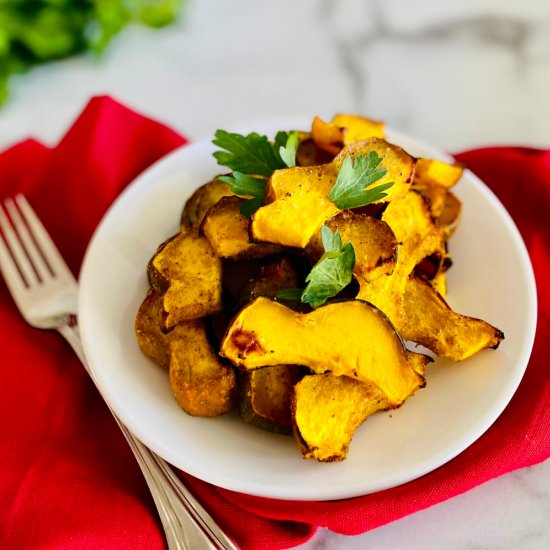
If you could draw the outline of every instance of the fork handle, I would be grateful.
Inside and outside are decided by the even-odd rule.
[[[111,412],[134,454],[152,495],[166,535],[169,550],[238,550],[237,546],[232,542],[176,475],[170,466],[135,437],[109,407]],[[61,325],[56,329],[69,343],[86,369],[91,378],[95,381],[86,360],[78,328],[72,321]]]

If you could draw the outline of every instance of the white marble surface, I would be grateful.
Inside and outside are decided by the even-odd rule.
[[[0,149],[29,135],[55,143],[91,95],[107,93],[148,114],[166,122],[192,139],[208,136],[218,127],[227,127],[243,119],[304,113],[329,114],[339,111],[358,112],[387,121],[392,126],[448,151],[501,143],[550,147],[550,7],[548,0],[384,0],[301,0],[254,1],[189,0],[181,22],[160,32],[134,27],[117,38],[102,61],[81,57],[37,69],[14,81],[11,99],[0,112]],[[499,478],[456,498],[358,537],[343,537],[322,530],[303,548],[442,549],[550,549],[550,460],[542,464]]]

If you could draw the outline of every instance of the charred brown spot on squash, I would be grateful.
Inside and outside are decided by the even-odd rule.
[[[231,338],[233,345],[238,351],[239,357],[244,358],[246,354],[265,351],[256,338],[254,331],[248,331],[241,328],[237,328],[232,331]]]

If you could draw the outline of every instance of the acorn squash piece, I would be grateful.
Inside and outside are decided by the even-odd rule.
[[[163,312],[161,316],[161,325],[164,330],[168,330],[183,321],[194,319],[219,312],[222,306],[221,297],[221,288],[222,266],[221,261],[214,253],[206,238],[188,230],[175,235],[160,246],[148,265],[148,273],[150,284],[155,290],[163,295]]]
[[[434,159],[418,158],[416,164],[413,185],[424,186],[428,186],[437,185],[449,188],[456,184],[461,177],[465,166],[459,163],[450,164]]]
[[[430,210],[433,218],[436,219],[442,212],[448,190],[444,186],[438,185],[421,186],[414,184],[411,188],[422,194],[429,200]]]
[[[276,302],[260,297],[241,309],[232,321],[222,342],[220,354],[242,369],[248,370],[281,364],[297,364],[306,366],[316,373],[332,372],[335,376],[346,375],[363,382],[376,384],[387,396],[389,406],[394,407],[402,403],[406,397],[424,385],[424,379],[409,364],[403,342],[382,313],[372,305],[358,300],[328,303],[308,313],[298,313]]]
[[[344,129],[332,123],[323,121],[322,119],[316,116],[312,122],[311,135],[312,139],[317,147],[334,157],[341,151],[344,145]]]
[[[312,124],[311,135],[312,139],[320,149],[334,156],[338,154],[345,145],[359,141],[365,140],[373,137],[384,138],[384,123],[375,121],[356,115],[337,114],[331,122],[326,122],[318,117],[315,117]]]
[[[343,243],[351,241],[354,247],[356,260],[353,273],[365,281],[369,281],[392,272],[396,264],[398,245],[395,235],[387,223],[355,210],[346,210],[337,214],[325,222],[326,226],[330,228],[333,233],[339,231]],[[306,249],[307,256],[315,263],[323,255],[324,251],[320,230],[312,238]]]
[[[300,281],[299,276],[292,262],[288,256],[281,255],[268,259],[262,263],[258,275],[246,285],[242,289],[239,296],[239,302],[241,306],[260,296],[274,298],[281,289],[298,288]]]
[[[237,391],[234,369],[229,365],[223,364],[209,342],[206,335],[204,320],[198,319],[178,326],[174,328],[169,345],[170,352],[169,371],[169,378],[171,387],[176,400],[182,409],[190,415],[208,417],[221,415],[233,409],[236,404]]]
[[[251,218],[250,233],[254,241],[274,243],[294,247],[304,248],[323,223],[340,210],[328,198],[328,194],[334,185],[342,163],[347,156],[363,156],[374,150],[382,159],[381,166],[387,169],[387,174],[376,183],[381,184],[395,182],[387,191],[387,196],[377,202],[387,202],[403,196],[407,193],[414,169],[414,159],[402,149],[378,138],[350,144],[330,163],[311,167],[296,167],[275,171],[269,180],[266,195],[266,205],[258,209]]]
[[[399,332],[402,322],[404,293],[408,278],[417,264],[426,257],[437,254],[441,257],[444,253],[444,243],[431,215],[428,202],[421,194],[412,189],[405,197],[391,201],[382,216],[382,220],[386,222],[392,230],[398,243],[397,260],[393,273],[369,281],[357,276],[360,286],[357,298],[369,301],[384,312]]]
[[[501,331],[483,320],[455,313],[445,301],[429,283],[419,278],[412,276],[407,283],[404,302],[404,322],[400,330],[401,336],[405,339],[418,343],[431,350],[437,355],[456,361],[463,360],[486,348],[496,349],[505,336]]]
[[[449,239],[452,235],[458,226],[460,221],[462,206],[461,201],[452,192],[448,191],[445,196],[441,212],[436,219],[436,222],[444,239]]]
[[[346,458],[351,440],[357,429],[370,415],[379,410],[388,408],[388,402],[383,392],[375,385],[361,382],[345,376],[334,376],[330,374],[308,375],[296,384],[292,404],[292,417],[295,437],[300,445],[304,458],[312,458],[324,462],[340,461]]]
[[[240,414],[244,421],[262,429],[278,433],[292,434],[291,407],[291,400],[295,384],[305,375],[305,369],[295,365],[278,365],[250,371],[240,372],[238,377],[239,381],[239,392]]]
[[[166,334],[161,329],[161,314],[163,310],[162,301],[162,295],[152,289],[149,290],[139,309],[135,319],[135,332],[138,344],[142,352],[154,362],[163,368],[168,369],[169,363],[169,345],[170,333]]]
[[[333,117],[332,124],[344,129],[344,144],[346,145],[373,137],[384,138],[385,134],[384,123],[356,115],[342,114],[338,114]]]
[[[447,291],[447,282],[446,271],[440,269],[436,274],[434,278],[429,282],[435,291],[440,294],[441,297],[445,298]]]
[[[217,257],[237,259],[258,258],[274,254],[283,250],[280,246],[262,243],[258,244],[250,242],[248,230],[249,221],[240,211],[240,206],[247,200],[236,196],[225,196],[210,208],[203,219],[201,226],[201,231],[208,240]]]
[[[319,148],[310,136],[300,141],[299,142],[296,153],[296,166],[312,166],[329,163],[333,160],[334,156]]]
[[[184,207],[181,218],[181,227],[199,227],[209,209],[223,197],[235,195],[231,190],[230,185],[216,178],[198,188],[187,201]]]

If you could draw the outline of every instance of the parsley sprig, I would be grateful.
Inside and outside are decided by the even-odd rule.
[[[307,303],[313,308],[318,307],[337,294],[352,282],[352,273],[355,262],[355,252],[352,242],[347,242],[343,247],[341,236],[337,231],[333,233],[327,226],[323,225],[321,229],[321,236],[324,249],[324,253],[319,260],[313,267],[305,280],[308,285],[303,289],[283,289],[277,293],[277,299],[300,299],[302,303]]]
[[[338,208],[343,209],[362,207],[381,199],[387,196],[386,190],[393,186],[393,181],[372,187],[372,185],[387,174],[387,169],[379,166],[383,159],[374,151],[370,151],[366,156],[357,156],[353,161],[350,156],[346,157],[341,166],[335,184],[329,193],[328,197]]]
[[[249,196],[252,197],[241,204],[240,212],[248,218],[262,205],[267,183],[266,178],[259,178],[247,175],[240,172],[234,171],[232,176],[220,176],[218,179],[230,185],[233,193],[239,196]]]
[[[231,191],[237,195],[253,197],[241,205],[241,212],[248,218],[262,205],[268,179],[275,170],[296,166],[296,152],[298,144],[298,136],[296,132],[278,132],[273,143],[269,141],[267,137],[254,132],[247,135],[243,135],[222,130],[216,130],[214,142],[221,150],[215,151],[213,155],[220,165],[230,168],[234,173],[230,176],[224,176],[219,179],[231,185]]]

